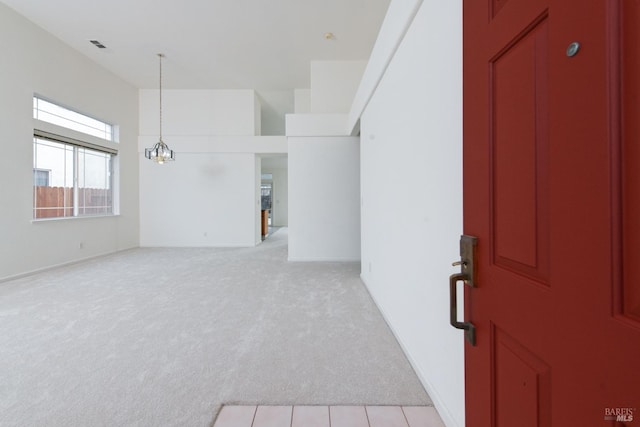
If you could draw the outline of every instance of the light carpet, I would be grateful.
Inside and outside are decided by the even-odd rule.
[[[287,263],[287,229],[281,229],[256,248],[225,249],[203,248],[140,248],[41,273],[0,284],[0,426],[209,426],[223,404],[430,405],[430,400],[360,280],[358,263]]]

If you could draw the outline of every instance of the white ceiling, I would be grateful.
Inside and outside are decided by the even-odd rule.
[[[309,87],[309,64],[311,60],[357,60],[368,59],[390,0],[93,0],[0,0],[5,4],[101,65],[139,88],[155,88],[158,84],[158,52],[167,55],[163,62],[163,85],[168,88],[288,90]],[[100,50],[90,43],[91,39],[98,40],[108,48]],[[332,32],[336,38],[325,40],[326,32]]]

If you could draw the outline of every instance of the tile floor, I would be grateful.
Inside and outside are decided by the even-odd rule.
[[[238,406],[231,405],[223,407],[213,427],[445,427],[434,407],[420,406]]]

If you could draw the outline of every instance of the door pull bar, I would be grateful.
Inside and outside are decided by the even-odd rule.
[[[469,322],[459,322],[457,319],[457,281],[465,281],[467,276],[461,272],[450,276],[450,323],[454,328],[464,330],[465,332],[465,337],[470,344],[475,346],[475,326]]]
[[[475,287],[475,249],[477,238],[472,236],[462,235],[460,241],[460,252],[461,260],[453,263],[453,267],[458,265],[462,268],[460,273],[452,274],[449,279],[450,295],[450,323],[454,328],[464,330],[466,339],[471,345],[475,346],[476,342],[475,326],[469,322],[462,322],[458,321],[457,312],[457,282],[462,281],[470,287]]]

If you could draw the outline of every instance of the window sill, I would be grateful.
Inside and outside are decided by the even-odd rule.
[[[39,223],[56,222],[60,221],[77,220],[91,219],[102,218],[112,218],[119,217],[121,214],[107,214],[103,215],[88,215],[72,217],[63,217],[47,218],[31,219],[31,224]]]

